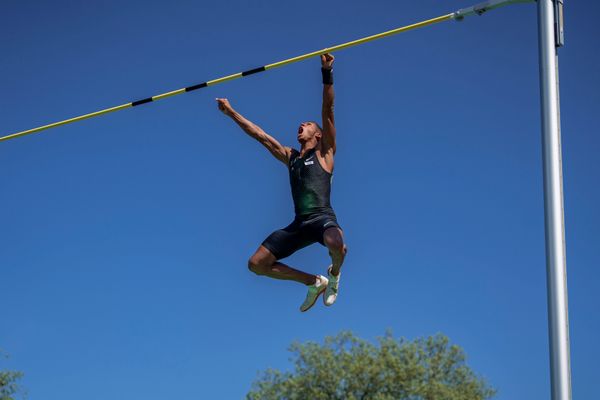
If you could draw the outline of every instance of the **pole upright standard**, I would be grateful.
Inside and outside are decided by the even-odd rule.
[[[558,65],[558,55],[557,48],[563,45],[562,0],[538,0],[539,57],[543,159],[544,204],[545,208],[545,237],[549,340],[551,379],[551,400],[571,400],[571,382],[568,313],[568,306],[564,217],[562,167]]]

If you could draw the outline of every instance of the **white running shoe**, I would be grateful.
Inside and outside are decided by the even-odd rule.
[[[317,280],[315,284],[308,286],[308,292],[305,300],[303,304],[301,305],[300,310],[302,312],[309,310],[315,303],[318,297],[325,291],[328,286],[328,279],[321,275],[317,275]]]
[[[337,298],[339,285],[339,281],[341,276],[341,270],[337,277],[331,274],[332,264],[328,268],[328,284],[325,293],[323,297],[324,304],[327,306],[331,306],[335,302]]]

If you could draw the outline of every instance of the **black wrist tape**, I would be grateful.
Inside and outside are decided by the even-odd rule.
[[[321,68],[323,83],[325,85],[333,85],[333,72],[332,68]]]

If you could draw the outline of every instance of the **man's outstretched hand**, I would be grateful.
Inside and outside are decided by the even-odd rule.
[[[233,109],[230,104],[227,98],[216,98],[218,105],[219,110],[223,112],[225,115],[229,116],[233,113]]]
[[[329,53],[328,53],[321,55],[321,61],[322,67],[327,69],[331,69],[335,58],[334,57],[334,56]]]

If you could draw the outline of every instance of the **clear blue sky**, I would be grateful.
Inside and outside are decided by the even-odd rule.
[[[242,398],[261,369],[289,367],[287,347],[293,340],[315,340],[348,329],[370,340],[390,329],[398,336],[412,338],[443,332],[467,351],[469,364],[499,389],[499,400],[549,399],[549,384],[536,14],[533,4],[510,7],[459,23],[449,22],[336,53],[336,112],[339,140],[332,200],[349,245],[339,301],[330,310],[319,304],[307,314],[297,312],[306,290],[297,284],[258,278],[246,270],[247,259],[268,233],[291,222],[293,210],[285,168],[216,109],[214,97],[228,97],[235,108],[286,144],[293,146],[298,122],[319,118],[321,94],[319,61],[314,59],[240,80],[0,144],[0,299],[2,306],[0,348],[11,355],[0,367],[23,370],[30,400],[171,399]],[[0,130],[2,135],[168,91],[471,6],[469,1],[292,2],[258,1],[200,2],[116,1],[88,2],[4,1],[0,21]],[[566,1],[566,46],[560,53],[564,171],[574,399],[590,399],[597,393],[600,261],[600,173],[598,125],[600,118],[599,5],[593,2]],[[328,264],[326,250],[317,244],[289,258],[291,265],[322,274]]]

